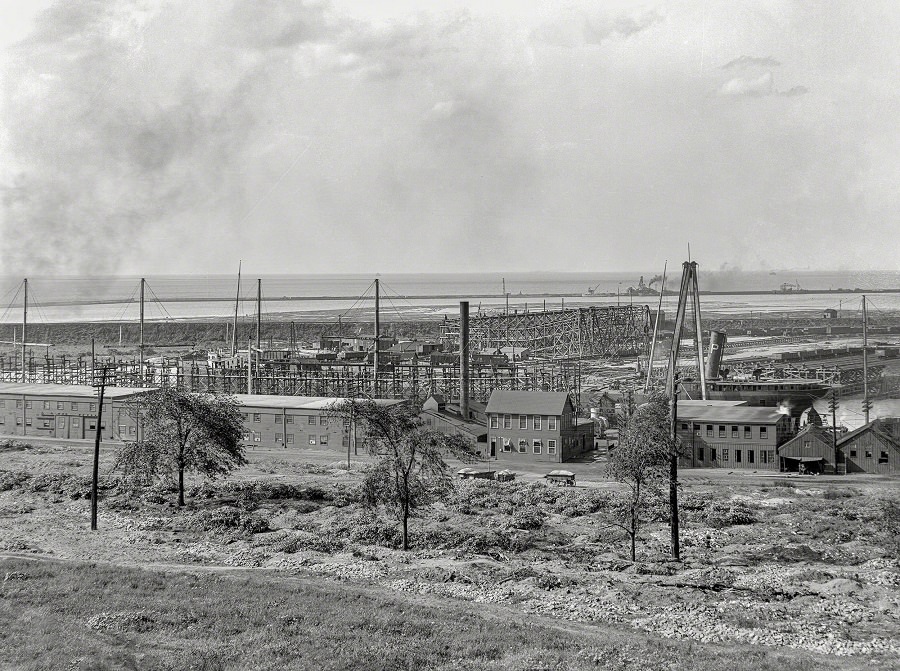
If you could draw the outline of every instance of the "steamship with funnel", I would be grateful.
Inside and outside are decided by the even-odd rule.
[[[736,400],[745,401],[748,405],[786,409],[795,419],[812,406],[815,400],[823,397],[831,391],[832,387],[820,380],[812,379],[785,379],[763,378],[760,371],[752,376],[730,377],[728,369],[721,366],[727,338],[726,332],[712,330],[710,334],[709,350],[706,363],[705,377],[706,385],[706,398],[712,400]],[[702,397],[702,390],[700,381],[682,381],[680,397],[694,399]]]
[[[683,262],[683,271],[666,382],[667,393],[671,395],[677,384],[680,398],[691,399],[743,401],[752,406],[778,408],[797,418],[818,399],[824,397],[833,387],[818,379],[782,379],[762,378],[762,370],[747,378],[729,378],[727,369],[721,367],[726,340],[726,333],[719,331],[711,331],[709,354],[704,366],[698,278],[697,273],[697,262]],[[695,326],[694,336],[698,360],[699,380],[687,379],[677,380],[675,371],[690,295]],[[654,332],[654,346],[656,335],[656,326]]]

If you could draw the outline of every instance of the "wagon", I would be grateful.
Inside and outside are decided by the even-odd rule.
[[[576,477],[574,473],[566,470],[554,470],[544,476],[549,482],[566,486],[574,486]]]

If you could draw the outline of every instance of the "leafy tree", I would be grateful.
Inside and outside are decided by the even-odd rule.
[[[626,485],[626,491],[617,497],[610,511],[612,524],[621,528],[627,533],[630,539],[632,561],[636,561],[636,542],[642,524],[648,517],[649,509],[659,503],[661,495],[661,485],[665,478],[673,446],[670,433],[669,412],[666,398],[661,395],[654,395],[649,402],[636,408],[620,433],[618,446],[610,452],[607,470],[610,477]]]
[[[126,443],[117,456],[115,467],[121,469],[127,478],[146,483],[160,476],[173,478],[177,473],[178,495],[178,506],[184,506],[184,472],[189,471],[212,477],[227,474],[234,468],[247,463],[242,444],[242,420],[238,404],[230,396],[193,393],[173,388],[162,388],[140,396],[133,402],[132,411],[138,419],[140,430],[139,440]]]
[[[473,461],[475,457],[472,442],[461,435],[441,433],[425,427],[418,415],[418,408],[410,404],[383,405],[370,400],[340,402],[333,411],[356,422],[369,453],[376,458],[375,463],[366,470],[361,487],[363,502],[372,507],[383,505],[400,522],[403,551],[409,548],[408,521],[414,510],[442,498],[448,493],[451,483],[449,468],[444,460],[445,456],[453,456],[465,461]]]

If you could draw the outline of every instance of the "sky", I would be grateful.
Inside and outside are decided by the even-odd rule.
[[[517,2],[494,0],[371,1],[191,0],[0,0],[0,274],[138,274],[232,272],[240,258],[247,269],[272,273],[535,271],[613,271],[661,267],[690,257],[709,269],[897,269],[900,250],[897,228],[900,199],[900,6],[891,1],[687,0],[680,2]]]

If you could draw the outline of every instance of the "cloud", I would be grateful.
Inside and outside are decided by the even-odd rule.
[[[655,9],[642,9],[613,13],[600,13],[571,9],[552,20],[544,23],[535,30],[533,35],[538,41],[554,46],[570,48],[585,45],[597,46],[613,38],[626,38],[646,30],[665,19],[664,15]]]
[[[725,82],[719,89],[719,94],[729,96],[742,96],[759,97],[771,95],[773,91],[773,76],[771,72],[767,72],[757,77],[740,77],[731,79]]]
[[[739,68],[756,67],[771,68],[780,66],[782,63],[770,57],[754,57],[743,55],[722,66],[722,69]]]

